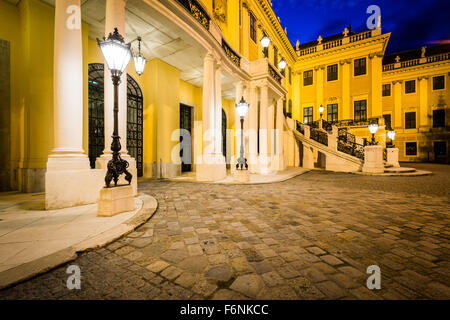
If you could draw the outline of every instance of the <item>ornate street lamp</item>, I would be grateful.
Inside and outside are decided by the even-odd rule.
[[[377,123],[373,123],[368,126],[369,130],[372,135],[372,140],[371,144],[374,145],[376,144],[375,139],[375,134],[377,131],[379,127]]]
[[[128,171],[129,163],[125,160],[121,159],[120,154],[121,147],[120,140],[118,133],[118,87],[120,83],[120,77],[125,70],[132,56],[130,48],[130,44],[125,44],[124,39],[118,32],[118,28],[115,28],[113,33],[110,33],[107,39],[105,38],[101,41],[97,39],[98,44],[101,50],[112,76],[112,80],[114,87],[114,132],[113,130],[111,149],[113,152],[112,159],[108,162],[107,171],[105,178],[106,187],[109,188],[112,179],[116,187],[120,175],[125,173],[125,180],[131,185],[132,175]]]
[[[322,105],[319,106],[320,119],[322,119],[324,110],[324,106]]]
[[[387,132],[387,134],[389,138],[391,141],[391,146],[389,147],[393,148],[395,147],[394,145],[394,141],[396,133],[395,131],[391,130]]]
[[[266,59],[268,56],[268,48],[270,44],[271,40],[269,39],[267,35],[264,34],[263,38],[260,41],[261,44],[263,48],[263,52]]]
[[[146,62],[146,61],[145,57],[141,54],[141,37],[139,37],[137,38],[138,44],[138,54],[133,57],[134,61],[135,69],[136,69],[136,73],[140,76],[143,74]]]
[[[243,129],[244,119],[248,112],[249,106],[249,104],[245,101],[243,97],[242,98],[240,102],[236,104],[236,111],[240,118],[241,128],[241,141],[240,152],[240,156],[237,161],[236,168],[238,170],[248,170],[248,167],[247,160],[244,156],[244,134]]]
[[[280,69],[283,76],[285,75],[285,71],[287,64],[287,63],[283,57],[279,62],[278,66]]]

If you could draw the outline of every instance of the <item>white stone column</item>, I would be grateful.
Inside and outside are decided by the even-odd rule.
[[[364,149],[364,153],[365,155],[364,160],[364,164],[362,170],[363,172],[368,173],[383,173],[384,171],[383,154],[383,147],[379,145],[374,145],[372,146],[366,146]]]
[[[113,125],[114,87],[112,83],[111,74],[105,61],[104,68],[104,91],[105,143],[104,155],[108,158],[111,158],[112,153],[111,148]],[[106,0],[105,33],[105,38],[114,31],[114,28],[117,28],[119,33],[125,38],[126,37],[125,10],[126,0]],[[127,148],[127,74],[125,71],[121,77],[121,82],[119,86],[119,107],[118,120],[120,141],[122,146],[121,151],[122,155],[128,153]]]
[[[84,153],[82,146],[83,136],[83,76],[81,22],[80,0],[57,0],[55,4],[54,62],[54,148],[48,158],[47,169],[45,176],[45,209],[55,209],[97,202],[98,192],[102,188],[104,173],[100,170],[90,170],[88,157]]]
[[[196,167],[196,178],[200,181],[215,181],[224,179],[226,176],[226,166],[223,155],[220,153],[220,161],[217,161],[215,133],[216,125],[216,98],[218,95],[215,88],[220,87],[219,85],[215,86],[217,73],[215,73],[215,59],[212,53],[207,53],[204,59],[203,81],[202,102],[202,120],[203,142],[202,158]],[[220,111],[220,129],[221,131],[221,109]]]
[[[48,164],[48,168],[52,169],[56,169],[61,161],[65,162],[61,169],[84,169],[89,168],[89,163],[82,147],[83,139],[83,74],[80,0],[61,0],[56,3],[55,8],[54,58],[54,147],[49,157]]]
[[[257,87],[253,85],[250,85],[249,90],[250,100],[249,113],[248,117],[249,121],[249,156],[248,160],[250,172],[255,173],[258,167],[258,145],[257,147],[258,139],[257,137],[258,133],[257,131],[258,127],[258,96]]]
[[[220,64],[217,64],[215,69],[214,82],[215,89],[214,90],[215,95],[214,116],[214,146],[216,161],[219,163],[224,162],[224,159],[222,149],[222,103],[221,80],[221,74],[222,72]]]
[[[284,151],[284,124],[283,117],[284,119],[283,110],[283,98],[277,99],[276,114],[276,151],[275,157],[276,159],[276,170],[280,171],[284,170],[286,166],[285,162]]]
[[[267,84],[263,84],[260,89],[261,90],[260,117],[259,122],[260,120],[259,137],[259,165],[261,174],[266,174],[270,173],[270,161],[268,149],[268,111],[269,105],[268,86]]]

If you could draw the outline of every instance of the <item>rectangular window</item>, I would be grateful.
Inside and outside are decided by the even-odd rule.
[[[433,110],[433,128],[438,128],[445,127],[445,109],[440,109],[436,110]]]
[[[438,77],[433,77],[433,90],[441,90],[445,88],[445,76],[436,76]]]
[[[250,14],[250,37],[256,44],[257,33],[256,24],[256,20],[255,16],[251,13]]]
[[[385,126],[386,130],[392,130],[391,123],[391,116],[390,114],[387,114],[383,115],[383,117],[385,121]]]
[[[274,64],[275,68],[278,68],[278,51],[277,47],[274,46]]]
[[[362,59],[358,59],[354,60],[354,76],[365,75],[366,73],[366,58],[360,58]]]
[[[405,81],[405,92],[406,94],[410,93],[414,93],[416,91],[415,84],[415,80],[411,80],[409,81]]]
[[[382,96],[391,96],[391,84],[383,84],[382,87]]]
[[[354,104],[354,119],[356,122],[367,121],[367,101],[365,100],[361,100],[359,101],[355,101]]]
[[[288,67],[289,73],[289,84],[292,84],[292,71],[291,67]]]
[[[327,81],[333,81],[338,79],[338,65],[337,64],[333,65],[327,66]]]
[[[434,144],[434,151],[435,157],[443,157],[445,160],[445,158],[447,154],[446,141],[435,141]],[[434,159],[437,160],[439,159]]]
[[[304,109],[304,113],[303,111],[304,119],[304,124],[311,124],[313,121],[313,107],[307,107],[305,108]]]
[[[406,155],[409,156],[416,156],[417,154],[417,142],[406,142],[405,146],[406,150]]]
[[[416,128],[416,112],[406,112],[405,115],[405,129],[412,129]]]
[[[327,107],[327,121],[330,122],[334,122],[338,121],[338,104],[328,104]]]
[[[304,81],[303,85],[305,86],[312,85],[313,83],[313,70],[308,70],[310,71],[305,71],[303,74]]]

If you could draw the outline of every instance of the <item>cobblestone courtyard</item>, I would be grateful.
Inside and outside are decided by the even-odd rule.
[[[435,172],[432,176],[416,177],[374,177],[313,171],[282,183],[244,186],[179,183],[148,180],[140,183],[140,192],[152,195],[159,201],[159,208],[153,218],[132,233],[106,247],[83,254],[69,265],[76,264],[82,269],[81,290],[66,289],[67,265],[6,290],[0,291],[0,299],[282,299],[450,299],[450,218],[450,166],[420,164],[415,167]],[[378,265],[381,269],[381,290],[366,289],[366,268],[371,265]]]

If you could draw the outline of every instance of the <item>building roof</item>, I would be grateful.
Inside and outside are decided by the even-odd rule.
[[[391,64],[396,62],[395,60],[398,55],[400,58],[400,62],[405,61],[421,58],[422,52],[422,48],[417,48],[419,49],[414,49],[405,51],[392,53],[383,57],[383,65]],[[443,53],[450,52],[450,44],[441,44],[427,47],[426,48],[425,57],[436,55]]]
[[[322,42],[322,44],[333,41],[338,40],[344,38],[344,36],[342,32],[337,34],[325,37],[323,37]],[[316,46],[318,45],[318,41],[316,40],[310,42],[299,45],[299,50],[302,50],[307,48]],[[348,36],[354,35],[358,33],[352,30],[352,26],[350,24],[347,28],[349,31]]]

